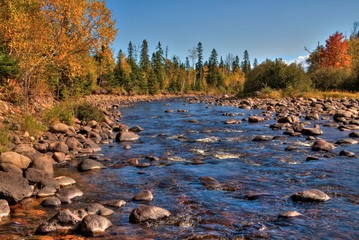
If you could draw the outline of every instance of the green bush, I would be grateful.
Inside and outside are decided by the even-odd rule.
[[[7,128],[3,127],[1,127],[0,130],[0,153],[1,153],[5,152],[9,150],[9,145],[10,141],[9,140],[10,136],[9,131]]]
[[[316,70],[310,75],[315,87],[316,88],[320,90],[326,91],[331,90],[351,90],[349,91],[355,90],[356,86],[355,80],[351,71],[347,69],[340,69],[332,67],[329,67],[325,68],[321,68]]]
[[[57,122],[61,122],[64,123],[68,125],[73,125],[74,123],[74,104],[70,102],[62,102],[53,107],[53,108],[45,110],[42,117],[43,121],[48,125],[51,125]]]
[[[27,131],[30,135],[31,136],[37,136],[41,133],[46,130],[46,126],[41,122],[37,120],[34,116],[30,115],[26,115],[24,118],[22,124],[21,122],[21,127],[23,131]]]
[[[244,84],[244,93],[248,95],[252,94],[257,91],[261,91],[265,87],[276,90],[281,89],[286,89],[291,90],[295,89],[296,91],[305,92],[311,90],[312,84],[310,79],[301,66],[297,64],[292,64],[288,65],[280,59],[276,59],[275,61],[267,60],[263,63],[257,66],[250,71]]]
[[[81,103],[77,105],[74,106],[75,117],[82,121],[87,121],[94,120],[99,122],[104,120],[104,114],[100,109],[93,105],[89,103],[85,102],[86,103]]]

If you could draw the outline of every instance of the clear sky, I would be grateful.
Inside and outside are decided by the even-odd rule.
[[[337,31],[343,32],[349,36],[352,30],[353,22],[359,21],[359,0],[106,0],[106,6],[110,8],[117,23],[118,34],[113,45],[115,56],[121,48],[126,54],[129,41],[136,45],[140,45],[143,39],[148,40],[150,53],[154,51],[159,40],[164,48],[168,46],[170,58],[174,55],[179,56],[183,63],[189,54],[188,50],[196,46],[198,42],[202,42],[206,61],[211,51],[214,47],[219,55],[224,57],[229,53],[239,56],[242,60],[244,50],[248,50],[251,61],[256,58],[261,62],[267,58],[271,59],[282,58],[289,61],[308,54],[304,49],[305,46],[313,51],[319,42],[323,45],[328,37]]]

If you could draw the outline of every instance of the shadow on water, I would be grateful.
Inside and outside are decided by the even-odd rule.
[[[130,126],[138,125],[146,129],[140,133],[141,139],[130,144],[132,148],[128,150],[123,150],[123,144],[115,143],[103,147],[104,158],[111,160],[107,162],[108,169],[84,174],[62,171],[76,179],[79,188],[83,187],[86,196],[70,207],[75,209],[87,202],[101,201],[121,198],[128,202],[122,209],[115,209],[115,214],[109,217],[113,225],[102,237],[106,239],[140,239],[144,238],[167,239],[302,239],[352,239],[359,238],[359,230],[357,224],[359,220],[359,178],[357,174],[359,170],[358,158],[331,157],[325,159],[321,153],[313,153],[310,149],[312,142],[302,137],[291,137],[283,135],[283,130],[271,130],[267,125],[275,122],[271,120],[254,124],[244,121],[240,124],[223,124],[229,118],[241,120],[251,115],[261,115],[259,110],[245,110],[232,107],[216,106],[207,106],[203,104],[186,104],[180,100],[169,104],[162,102],[139,103],[132,107],[120,109],[123,115],[122,122]],[[139,203],[131,201],[132,196],[142,190],[151,190],[155,199],[149,204],[166,208],[174,214],[169,219],[143,224],[130,224],[128,218],[130,213]],[[317,188],[329,194],[333,198],[325,203],[298,203],[290,200],[290,194],[310,188]],[[336,129],[323,127],[323,137],[329,141],[334,142],[347,136],[348,132],[341,132]],[[204,176],[209,176],[218,180],[221,186],[217,189],[206,188],[199,179]],[[129,158],[137,158],[141,162],[149,162],[152,166],[145,168],[138,168],[125,164]],[[297,211],[304,215],[296,218],[288,219],[278,218],[278,214],[287,211]],[[266,142],[255,142],[251,140],[257,135],[282,136]],[[358,146],[347,146],[345,148],[359,155]],[[306,157],[315,154],[321,159],[315,161],[306,161]],[[154,156],[158,158],[155,162],[148,160],[145,156]],[[293,151],[285,151],[286,146],[297,146]],[[21,231],[21,227],[6,225],[16,231]],[[236,113],[233,117],[223,116],[227,112]],[[343,147],[339,147],[334,151],[338,153]],[[171,108],[174,112],[164,112]]]

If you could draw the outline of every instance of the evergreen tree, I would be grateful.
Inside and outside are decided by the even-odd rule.
[[[234,73],[236,69],[240,68],[240,61],[238,55],[236,55],[235,59],[232,64],[232,73]]]
[[[218,55],[215,49],[213,49],[209,58],[208,63],[208,69],[207,80],[207,84],[212,87],[217,87],[219,83],[218,82],[219,75],[218,72],[217,68],[218,66]]]
[[[163,50],[161,46],[161,43],[159,42],[156,48],[157,50],[152,56],[152,67],[157,80],[159,85],[159,89],[164,89],[165,81],[165,68],[164,61]]]
[[[197,45],[197,56],[198,60],[196,66],[196,82],[195,87],[194,85],[195,90],[200,90],[200,83],[202,82],[204,73],[203,70],[203,47],[201,42],[200,41]]]
[[[151,65],[148,53],[148,44],[146,40],[144,39],[141,46],[140,60],[139,64],[142,77],[141,81],[138,83],[139,91],[144,94],[147,94],[148,90],[148,78],[151,70]]]
[[[256,57],[254,60],[253,67],[254,67],[258,66],[258,62]]]
[[[128,47],[128,57],[129,61],[135,61],[134,54],[134,48],[131,41],[130,40]]]
[[[241,66],[242,70],[245,74],[246,75],[250,72],[251,68],[249,57],[248,51],[246,49],[244,52],[243,62],[242,60]]]

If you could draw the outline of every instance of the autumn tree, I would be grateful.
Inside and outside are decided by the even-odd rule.
[[[326,44],[324,48],[320,53],[320,59],[319,63],[320,67],[326,67],[345,68],[349,68],[351,65],[351,57],[348,52],[349,46],[348,42],[344,39],[344,35],[342,33],[336,32],[336,33],[332,35],[326,40]]]

